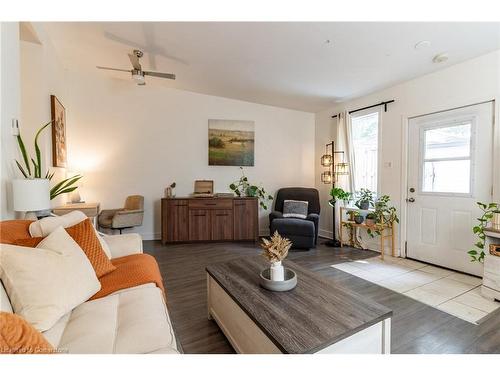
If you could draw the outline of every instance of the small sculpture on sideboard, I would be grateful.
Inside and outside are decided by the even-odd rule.
[[[165,190],[165,197],[168,198],[174,198],[175,196],[175,190],[176,184],[174,181],[172,184],[168,186]]]

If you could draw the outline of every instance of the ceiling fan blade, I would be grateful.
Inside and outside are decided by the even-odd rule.
[[[122,69],[106,67],[100,66],[96,66],[96,68],[104,70],[106,70],[119,71],[131,73],[131,70]]]
[[[137,70],[141,70],[142,69],[140,64],[139,62],[139,58],[134,54],[128,54],[130,60],[133,67]]]
[[[147,75],[157,77],[170,79],[175,80],[176,78],[175,74],[167,73],[155,72],[147,71],[143,71],[144,75]]]

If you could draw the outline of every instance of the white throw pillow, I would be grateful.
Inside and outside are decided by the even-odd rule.
[[[64,215],[48,217],[32,222],[29,227],[29,232],[32,237],[44,237],[49,235],[58,227],[68,228],[81,222],[88,218],[82,211],[75,210]],[[103,249],[109,260],[111,258],[111,251],[107,243],[97,231],[94,227],[95,232]]]
[[[290,218],[295,218],[306,219],[308,212],[308,201],[290,200],[284,200],[283,213],[283,217]]]
[[[48,330],[63,316],[98,292],[101,287],[100,283],[90,262],[84,252],[62,227],[58,227],[35,248],[0,244],[0,276],[15,312],[24,318],[31,324],[40,331]]]

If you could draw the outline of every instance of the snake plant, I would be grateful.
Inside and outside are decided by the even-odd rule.
[[[35,159],[29,156],[22,138],[20,134],[17,137],[18,146],[24,163],[24,168],[18,160],[15,160],[17,166],[24,177],[28,179],[42,178],[42,162],[41,151],[38,143],[38,139],[43,130],[52,124],[52,120],[41,127],[37,132],[34,139],[35,153]],[[72,186],[83,176],[77,175],[70,178],[64,179],[52,187],[50,191],[50,199],[53,199],[60,194],[69,193],[77,189],[79,186]],[[51,180],[54,176],[55,172],[51,172],[47,170],[43,178]]]

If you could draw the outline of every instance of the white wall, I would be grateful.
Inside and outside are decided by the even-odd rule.
[[[317,161],[324,143],[328,141],[327,136],[333,133],[337,122],[330,116],[341,111],[365,107],[382,101],[394,99],[396,103],[390,104],[386,113],[382,111],[381,130],[381,148],[380,155],[383,167],[380,172],[381,186],[382,193],[390,195],[394,205],[399,208],[402,195],[401,183],[403,167],[401,158],[402,154],[403,118],[409,117],[471,104],[500,97],[500,50],[444,69],[369,95],[337,105],[316,114],[316,139]],[[331,215],[322,215],[321,228],[331,234]],[[500,166],[496,164],[495,177],[496,200],[500,195],[500,178],[498,170]],[[496,159],[498,164],[500,156],[498,137],[498,123],[497,128]],[[323,191],[323,195],[327,194],[327,188],[319,182],[316,186]],[[377,248],[378,243],[372,243],[370,247]],[[392,167],[387,167],[387,163],[391,163]]]
[[[40,44],[25,41],[21,41],[20,46],[21,112],[20,131],[29,154],[34,155],[34,138],[36,133],[41,126],[51,120],[50,95],[56,95],[62,103],[66,105],[66,89],[64,69],[58,58],[51,41],[39,24],[32,24],[33,32],[35,32]],[[52,132],[49,125],[43,132],[39,138],[39,145],[42,152],[42,174],[48,169],[55,173],[51,183],[53,185],[66,177],[64,168],[52,168]],[[66,196],[58,196],[51,202],[53,207],[66,203]],[[22,176],[16,171],[21,178]]]
[[[101,208],[112,208],[121,207],[127,194],[140,194],[145,196],[145,212],[144,225],[136,230],[146,238],[158,238],[160,230],[160,199],[164,193],[164,188],[172,182],[177,182],[177,196],[184,196],[192,193],[195,179],[211,179],[215,181],[215,191],[228,191],[228,185],[240,177],[239,167],[208,166],[208,119],[234,119],[255,121],[255,166],[244,169],[251,182],[262,184],[272,195],[279,187],[292,186],[315,186],[314,123],[314,114],[273,107],[172,89],[150,82],[146,87],[139,87],[130,80],[113,79],[100,72],[78,72],[70,71],[67,75],[69,99],[66,99],[69,167],[84,174],[81,196],[86,200],[101,202]],[[268,225],[267,213],[261,210],[260,230],[265,233]]]
[[[17,22],[2,22],[0,25],[0,36],[1,40],[0,51],[0,83],[1,89],[0,93],[1,137],[0,156],[1,154],[1,186],[0,184],[1,206],[0,217],[2,220],[14,218],[14,214],[11,204],[11,180],[14,172],[12,161],[16,155],[16,139],[12,134],[11,126],[13,117],[19,119],[20,113],[20,89],[19,66],[19,26]]]

